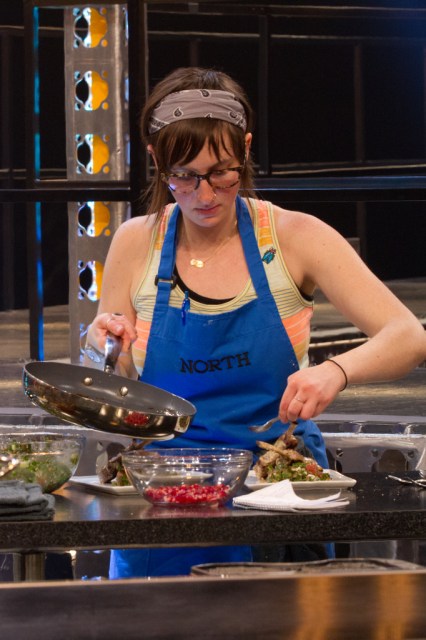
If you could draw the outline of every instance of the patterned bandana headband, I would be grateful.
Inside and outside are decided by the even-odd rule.
[[[247,125],[245,112],[243,106],[232,93],[220,90],[200,89],[194,89],[171,93],[162,100],[153,111],[149,123],[149,134],[153,134],[168,125],[185,119],[200,118],[212,118],[227,121],[239,127],[245,131]]]

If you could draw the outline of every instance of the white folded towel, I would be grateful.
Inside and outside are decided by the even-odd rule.
[[[233,505],[238,507],[265,510],[292,511],[301,510],[309,510],[330,509],[345,506],[349,504],[349,500],[340,498],[341,492],[315,499],[305,499],[296,495],[289,479],[283,481],[271,484],[265,488],[233,499]]]

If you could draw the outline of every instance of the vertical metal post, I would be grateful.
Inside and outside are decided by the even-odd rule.
[[[149,58],[148,41],[147,4],[146,0],[129,0],[128,5],[128,46],[129,58],[128,62],[129,74],[129,124],[130,146],[130,181],[132,193],[138,196],[147,185],[149,178],[149,164],[147,160],[147,154],[141,142],[139,123],[140,114],[149,92],[148,69]],[[132,214],[137,213],[135,199],[132,203]]]
[[[24,18],[26,77],[25,85],[26,92],[26,184],[28,188],[34,188],[35,182],[39,175],[39,94],[38,71],[38,20],[39,10],[26,1],[24,8]],[[44,356],[43,298],[43,284],[41,242],[41,203],[27,203],[26,207],[27,225],[27,270],[29,313],[30,339],[30,359],[42,360]]]
[[[426,152],[426,46],[424,46],[423,49],[423,109],[424,137],[424,144],[425,154]]]
[[[45,578],[45,560],[46,554],[43,552],[36,552],[32,553],[13,553],[13,582],[32,581],[43,581]]]
[[[357,43],[354,48],[354,124],[355,146],[355,160],[360,161],[365,160],[365,126],[363,72],[363,48],[361,43]],[[366,202],[356,201],[356,222],[357,236],[360,242],[360,253],[362,258],[366,261],[367,255],[366,240],[367,236],[366,223]]]
[[[128,18],[127,5],[121,2],[113,5],[77,6],[65,9],[64,22],[67,167],[68,180],[86,181],[88,185],[93,181],[123,181],[130,178],[129,154],[135,152],[131,149],[129,127],[129,77]],[[69,254],[69,276],[70,350],[73,363],[80,360],[88,326],[96,314],[102,286],[103,267],[113,234],[129,213],[129,204],[122,202],[81,202],[68,204]],[[132,154],[135,164],[131,172],[138,170],[140,160]],[[91,218],[88,224],[82,224],[82,213]]]
[[[192,38],[189,42],[189,62],[190,66],[199,66],[199,52],[200,38]],[[188,5],[188,14],[195,14],[199,13],[199,3],[189,2]]]
[[[354,47],[354,96],[355,148],[355,156],[357,161],[363,161],[365,158],[365,130],[364,97],[363,74],[363,47],[361,43],[357,43]]]
[[[6,187],[11,187],[13,182],[12,173],[12,156],[11,152],[12,144],[11,136],[12,132],[10,108],[9,88],[11,87],[11,39],[9,33],[3,33],[0,39],[0,57],[1,63],[0,78],[1,86],[5,89],[2,93],[0,130],[1,134],[0,156],[1,160],[1,166],[7,169]],[[3,259],[1,282],[1,307],[6,310],[13,309],[15,304],[14,287],[14,230],[13,207],[11,203],[4,203],[1,208],[2,255]]]
[[[269,134],[268,109],[269,111],[269,59],[270,37],[270,27],[269,16],[259,16],[259,45],[258,68],[258,94],[259,98],[258,103],[258,136],[260,140],[259,159],[259,175],[265,176],[270,174]]]

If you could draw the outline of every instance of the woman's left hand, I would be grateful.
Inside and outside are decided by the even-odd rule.
[[[339,367],[329,361],[325,361],[319,365],[302,369],[289,376],[287,386],[281,400],[279,411],[280,420],[285,423],[299,419],[307,420],[319,415],[331,403],[346,384],[345,376]]]

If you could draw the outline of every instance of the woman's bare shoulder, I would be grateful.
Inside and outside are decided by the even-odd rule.
[[[275,219],[275,224],[278,230],[288,229],[289,230],[303,232],[308,232],[312,230],[317,230],[328,226],[328,225],[312,214],[296,210],[286,209],[276,205],[272,205]]]
[[[359,258],[345,238],[335,229],[312,214],[284,209],[274,206],[274,212],[275,226],[280,247],[287,265],[294,279],[300,288],[307,293],[312,293],[314,289],[324,283],[319,282],[322,278],[326,279],[337,263],[346,265],[357,269],[361,268]]]
[[[155,216],[141,216],[128,219],[121,224],[115,232],[108,251],[105,267],[106,272],[122,273],[123,268],[128,273],[138,274],[140,270],[144,267],[145,261],[148,254],[153,231],[155,227]]]
[[[158,220],[156,213],[152,215],[136,216],[128,219],[123,222],[118,228],[117,232],[124,235],[130,234],[137,232],[150,235]]]
[[[300,243],[308,243],[312,249],[324,247],[330,243],[340,245],[340,244],[347,245],[342,235],[328,224],[312,214],[300,211],[285,209],[274,205],[273,207],[276,231],[281,245],[289,249],[293,247],[300,249]]]
[[[140,250],[141,246],[149,245],[151,237],[157,223],[157,218],[154,214],[149,216],[139,216],[128,219],[121,224],[116,231],[113,238],[112,246],[128,251],[132,251],[132,249]]]
[[[120,225],[114,234],[106,259],[104,273],[104,283],[103,290],[110,288],[131,291],[134,283],[138,281],[146,263],[153,231],[156,224],[156,216],[141,216],[126,220]]]

